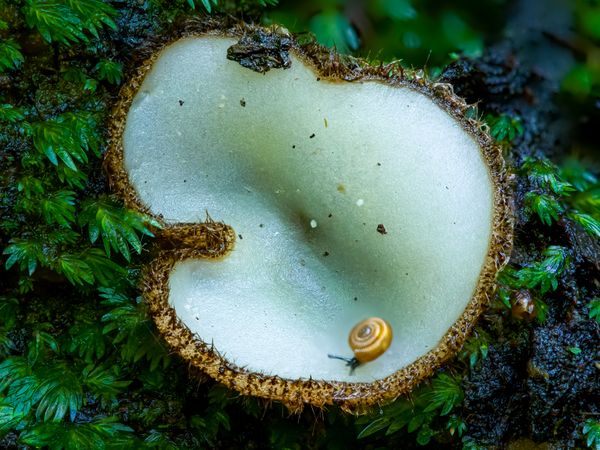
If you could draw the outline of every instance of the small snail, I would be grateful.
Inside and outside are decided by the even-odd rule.
[[[533,299],[530,292],[527,290],[519,290],[515,294],[511,309],[511,313],[514,318],[522,320],[530,320],[534,319],[537,315],[537,310]]]
[[[353,327],[349,335],[348,342],[354,354],[354,358],[349,358],[328,354],[328,358],[339,359],[345,361],[351,369],[350,374],[360,365],[372,361],[382,355],[389,347],[393,337],[391,325],[383,319],[377,317],[373,317],[362,321]]]

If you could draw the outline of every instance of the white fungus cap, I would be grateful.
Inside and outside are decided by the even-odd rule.
[[[123,136],[124,167],[139,199],[156,215],[162,215],[170,223],[203,221],[206,210],[212,218],[232,226],[238,236],[234,249],[221,260],[195,259],[178,262],[169,277],[169,301],[183,323],[204,342],[211,343],[228,361],[249,371],[291,379],[366,382],[382,379],[402,369],[433,349],[463,312],[473,296],[489,250],[493,226],[494,184],[478,142],[455,119],[427,96],[407,86],[393,86],[377,81],[348,82],[319,80],[315,70],[293,55],[291,69],[256,73],[224,57],[234,39],[204,36],[179,40],[164,49],[145,78],[129,109]],[[360,367],[351,375],[342,361],[327,358],[328,353],[352,357],[346,336],[355,324],[371,315],[383,318],[393,327],[394,338],[389,350],[376,360]],[[388,233],[377,232],[381,223]]]

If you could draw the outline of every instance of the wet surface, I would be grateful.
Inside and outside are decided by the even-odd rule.
[[[532,188],[525,176],[515,176],[516,229],[515,246],[511,260],[516,267],[540,258],[541,251],[550,244],[568,246],[575,264],[563,276],[557,290],[546,295],[544,299],[548,304],[548,317],[544,323],[521,321],[506,316],[499,320],[482,320],[482,328],[492,335],[489,357],[478,369],[472,371],[465,384],[465,399],[463,416],[468,418],[469,435],[482,444],[497,446],[524,435],[536,442],[551,442],[559,448],[573,448],[580,444],[581,423],[600,412],[600,370],[597,363],[600,358],[600,334],[598,325],[588,317],[587,304],[600,293],[599,244],[567,220],[563,218],[549,228],[527,218],[523,198]],[[487,113],[516,115],[523,120],[524,133],[506,153],[507,161],[518,169],[525,156],[548,157],[560,164],[566,157],[575,140],[585,141],[586,135],[579,132],[580,118],[562,105],[559,93],[559,83],[570,61],[569,52],[550,37],[541,18],[532,29],[516,34],[514,39],[507,39],[489,48],[481,59],[459,61],[447,68],[442,81],[453,83],[457,93],[471,102],[479,102]],[[517,12],[526,13],[534,6],[517,3]],[[565,2],[557,1],[555,6],[563,9],[563,17],[569,17]],[[554,61],[554,65],[540,64],[540,55]],[[512,22],[515,27],[524,21],[517,14]],[[586,120],[598,120],[592,115]]]
[[[291,61],[289,53],[292,44],[291,40],[288,36],[276,33],[266,33],[260,29],[250,34],[246,35],[241,38],[238,43],[231,46],[227,52],[227,58],[237,62],[244,67],[260,73],[264,73],[272,69],[281,68],[285,69],[291,67]]]

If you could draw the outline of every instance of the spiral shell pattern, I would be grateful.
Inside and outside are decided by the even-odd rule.
[[[383,319],[376,317],[372,317],[360,322],[351,330],[348,341],[356,359],[359,363],[363,363],[371,361],[377,358],[389,348],[393,337],[391,325]]]

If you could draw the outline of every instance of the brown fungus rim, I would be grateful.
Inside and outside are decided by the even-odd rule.
[[[360,413],[390,401],[410,391],[460,350],[494,291],[496,274],[508,261],[512,247],[513,227],[513,210],[507,173],[500,148],[489,135],[485,124],[466,115],[470,105],[454,94],[450,84],[434,83],[418,75],[406,76],[400,67],[394,64],[371,66],[359,59],[339,55],[313,42],[303,45],[292,39],[291,51],[314,70],[317,76],[329,81],[347,82],[356,81],[378,81],[393,86],[408,87],[425,95],[455,119],[478,143],[494,186],[493,229],[487,255],[474,295],[459,318],[443,336],[436,347],[409,365],[380,380],[358,383],[303,379],[293,380],[249,371],[228,361],[211,345],[204,342],[183,323],[169,304],[169,275],[175,263],[190,258],[212,258],[225,256],[235,243],[235,232],[231,227],[211,220],[209,216],[204,223],[183,223],[168,225],[138,198],[134,187],[130,184],[123,163],[122,137],[129,108],[144,79],[163,49],[181,38],[216,36],[236,38],[261,30],[265,32],[288,35],[286,30],[274,27],[267,29],[242,23],[228,24],[212,19],[190,21],[148,44],[139,51],[143,63],[133,71],[122,89],[109,126],[110,139],[105,164],[111,188],[124,199],[127,206],[153,216],[163,224],[163,230],[157,230],[157,244],[161,250],[146,267],[142,280],[142,292],[159,331],[166,341],[182,358],[214,379],[243,394],[284,402],[292,412],[300,412],[307,403],[321,408],[327,405],[337,405],[347,412]]]

